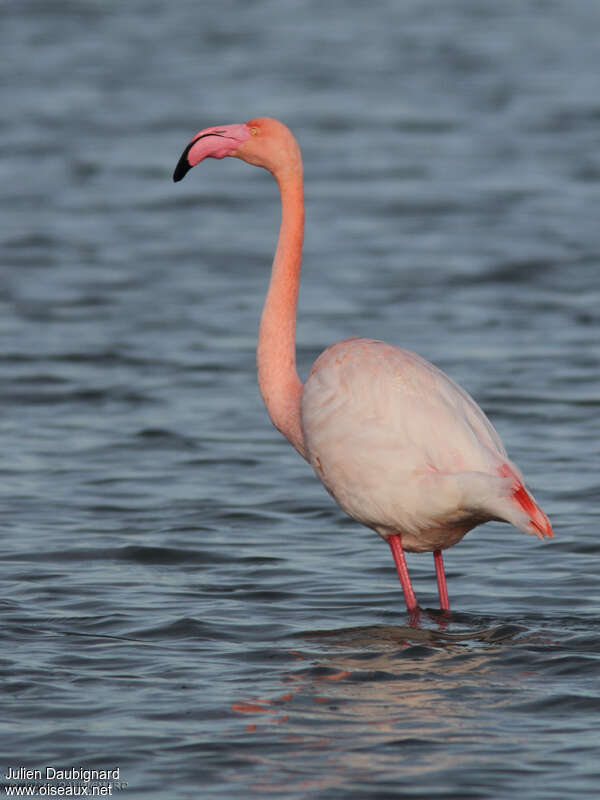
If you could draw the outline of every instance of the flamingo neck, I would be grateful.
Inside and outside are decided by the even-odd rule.
[[[296,319],[304,225],[304,212],[302,166],[299,156],[298,163],[283,174],[275,173],[281,195],[281,223],[269,286],[261,318],[258,340],[257,355],[258,385],[266,407],[273,424],[290,442],[302,456],[306,457],[302,431],[300,409],[302,385],[297,373],[295,340],[296,334]]]

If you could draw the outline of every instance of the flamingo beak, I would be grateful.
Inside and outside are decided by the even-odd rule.
[[[173,175],[174,182],[180,181],[191,168],[206,158],[210,157],[219,159],[229,156],[235,155],[239,146],[252,136],[249,126],[244,123],[205,129],[197,133],[183,152],[178,162]]]

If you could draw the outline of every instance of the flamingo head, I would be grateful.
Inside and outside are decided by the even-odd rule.
[[[173,174],[174,182],[180,181],[192,167],[209,157],[220,159],[229,156],[240,158],[254,165],[264,167],[277,176],[285,168],[292,166],[302,166],[299,148],[292,134],[284,124],[274,119],[262,117],[254,119],[245,123],[211,127],[198,132],[192,139],[181,156]]]

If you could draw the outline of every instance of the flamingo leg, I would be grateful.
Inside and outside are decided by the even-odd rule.
[[[417,610],[418,606],[414,592],[411,583],[402,546],[400,535],[389,535],[388,542],[391,548],[397,571],[402,587],[408,612],[411,613]]]
[[[450,609],[447,590],[442,554],[441,550],[436,550],[434,553],[434,558],[437,580],[440,602],[441,611],[449,611]]]

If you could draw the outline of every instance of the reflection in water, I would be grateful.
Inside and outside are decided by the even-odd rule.
[[[247,753],[262,776],[253,787],[256,791],[275,792],[293,789],[325,788],[346,785],[350,773],[355,784],[363,780],[372,782],[374,771],[380,780],[396,775],[401,764],[403,777],[475,764],[481,757],[480,743],[486,742],[486,757],[489,763],[490,737],[501,752],[503,745],[517,746],[519,734],[512,728],[505,732],[495,729],[491,721],[500,708],[513,702],[517,682],[526,687],[528,677],[502,664],[502,654],[509,645],[544,645],[548,640],[514,624],[457,633],[409,626],[376,626],[306,633],[302,636],[318,649],[291,652],[298,660],[311,664],[280,677],[287,690],[277,697],[233,703],[232,711],[253,716],[244,732],[269,740],[270,755]],[[329,768],[318,770],[319,780],[314,782],[316,752],[322,752]],[[284,764],[272,748],[273,739],[286,744]]]

